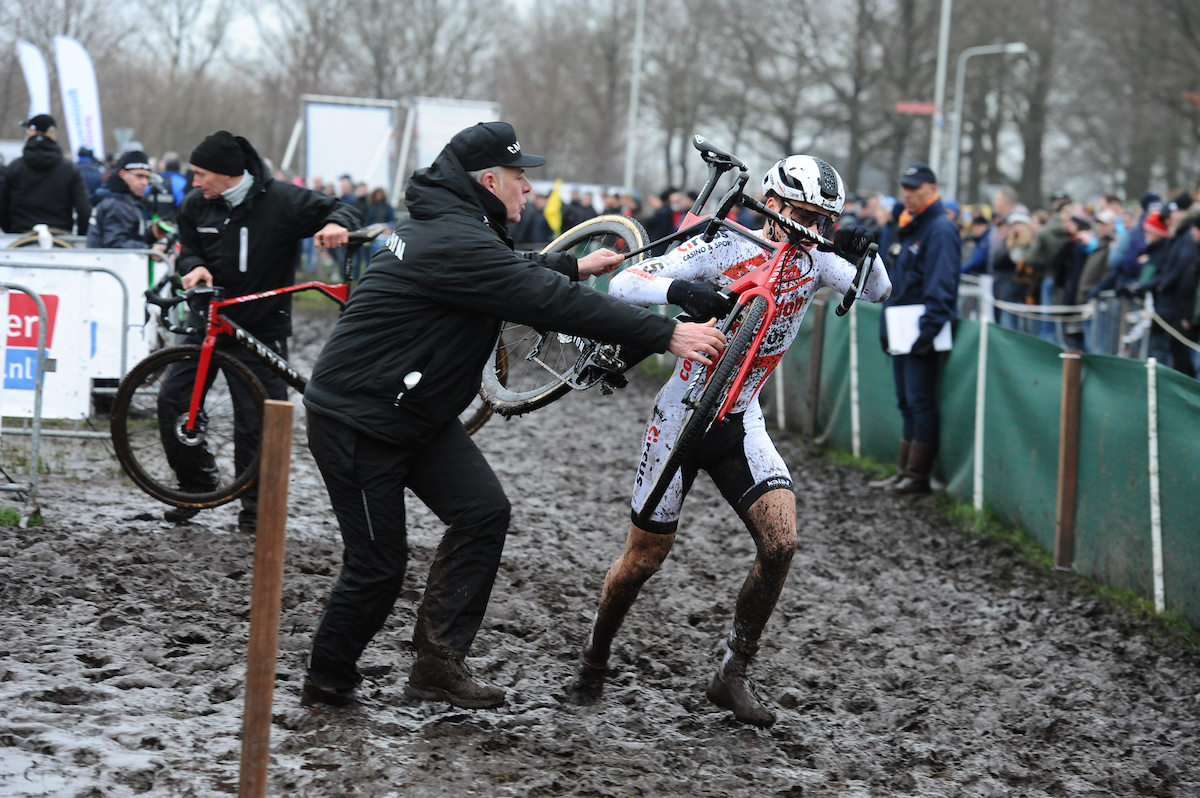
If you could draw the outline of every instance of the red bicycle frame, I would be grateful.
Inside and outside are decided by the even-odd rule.
[[[220,315],[221,309],[271,297],[308,290],[317,290],[331,298],[343,308],[348,300],[350,288],[349,282],[336,285],[315,282],[308,283],[226,299],[214,299],[209,302],[206,318],[206,334],[202,345],[190,404],[186,429],[190,431],[195,429],[198,415],[209,383],[208,375],[214,349],[220,336],[229,336],[253,351],[262,361],[278,373],[292,386],[303,392],[306,380],[280,356],[240,326]]]

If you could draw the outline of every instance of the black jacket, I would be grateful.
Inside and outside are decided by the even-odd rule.
[[[1198,251],[1189,231],[1185,229],[1174,238],[1163,244],[1160,257],[1158,250],[1152,252],[1152,260],[1158,267],[1155,277],[1135,289],[1138,294],[1151,290],[1154,294],[1155,310],[1164,320],[1174,324],[1192,318],[1198,276],[1197,271]]]
[[[176,267],[181,276],[202,265],[212,273],[215,285],[223,287],[227,298],[293,285],[301,240],[312,236],[331,221],[351,230],[359,228],[361,219],[355,208],[323,194],[270,177],[259,155],[245,139],[237,136],[254,182],[245,200],[234,209],[222,196],[208,201],[199,190],[187,193],[176,221],[182,249]],[[222,311],[224,315],[264,341],[291,335],[291,295],[281,295]]]
[[[7,170],[7,176],[0,190],[0,228],[11,233],[29,232],[36,224],[46,224],[51,227],[69,231],[77,224],[79,235],[86,235],[91,210],[86,184],[77,167],[64,157],[58,144],[48,136],[38,135],[29,139],[25,144],[22,157],[14,160]]]
[[[138,198],[134,196],[117,171],[108,177],[105,187],[97,192],[97,201],[92,212],[86,242],[88,248],[121,248],[142,249],[147,248],[145,210]]]
[[[303,400],[311,411],[328,415],[371,437],[402,445],[418,445],[464,410],[478,391],[482,370],[490,357],[503,319],[663,352],[669,347],[674,321],[578,284],[578,263],[571,254],[542,255],[515,253],[503,222],[507,214],[501,201],[470,179],[453,153],[446,147],[430,168],[417,171],[407,187],[406,204],[411,214],[399,217],[393,238],[374,257],[316,363]],[[419,383],[400,397],[405,376],[414,371],[423,375]]]

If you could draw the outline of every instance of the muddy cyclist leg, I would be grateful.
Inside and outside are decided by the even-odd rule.
[[[624,552],[608,571],[589,638],[583,652],[583,665],[596,669],[602,669],[606,667],[612,641],[644,583],[658,571],[673,545],[675,535],[651,533],[631,524]]]
[[[775,715],[763,705],[754,693],[747,672],[749,664],[758,651],[761,634],[774,609],[788,574],[797,543],[796,528],[795,494],[790,488],[768,491],[752,504],[745,514],[747,526],[756,544],[757,556],[739,594],[724,658],[707,691],[710,700],[733,711],[738,720],[758,726],[769,726],[775,722]]]

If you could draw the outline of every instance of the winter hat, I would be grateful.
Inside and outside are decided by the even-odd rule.
[[[1148,232],[1152,232],[1162,237],[1169,237],[1169,233],[1166,226],[1161,218],[1159,214],[1153,214],[1148,215],[1143,223],[1143,228]]]
[[[1145,211],[1149,209],[1150,205],[1161,202],[1161,196],[1152,192],[1146,192],[1141,197],[1139,201],[1141,208]]]
[[[1183,191],[1171,200],[1170,206],[1172,210],[1181,210],[1186,211],[1191,207],[1194,201],[1192,196],[1188,191]]]
[[[153,171],[147,155],[143,152],[139,150],[132,150],[123,153],[118,162],[118,170],[130,170],[141,169]]]
[[[1116,213],[1110,209],[1106,208],[1101,208],[1095,215],[1096,221],[1101,224],[1112,225],[1116,223],[1117,219]]]
[[[230,176],[241,176],[245,170],[245,161],[242,149],[233,135],[226,130],[220,130],[205,138],[191,153],[190,160],[192,165],[219,174]]]

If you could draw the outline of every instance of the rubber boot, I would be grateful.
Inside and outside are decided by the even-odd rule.
[[[893,492],[900,494],[927,494],[931,492],[930,477],[937,452],[937,446],[920,442],[913,442],[909,454],[908,468],[904,477],[892,488]]]
[[[447,658],[429,654],[421,654],[415,661],[405,691],[406,696],[434,701],[444,701],[461,708],[476,709],[500,707],[505,701],[505,691],[501,688],[485,684],[475,679],[463,659]]]
[[[258,509],[257,495],[250,498],[242,497],[242,508],[238,514],[238,528],[240,533],[250,535],[256,534]]]
[[[189,520],[200,512],[199,508],[183,507],[171,507],[164,511],[163,516],[164,520],[173,523],[181,523]]]
[[[769,727],[775,723],[776,717],[774,713],[765,707],[755,694],[747,672],[751,657],[735,652],[727,647],[724,659],[710,683],[706,692],[708,699],[718,706],[732,710],[736,718],[741,722],[764,728]]]
[[[867,486],[874,488],[886,489],[894,485],[902,479],[906,471],[911,444],[911,442],[903,439],[900,444],[899,452],[897,460],[897,470],[893,475],[887,478],[878,480],[870,481]]]

